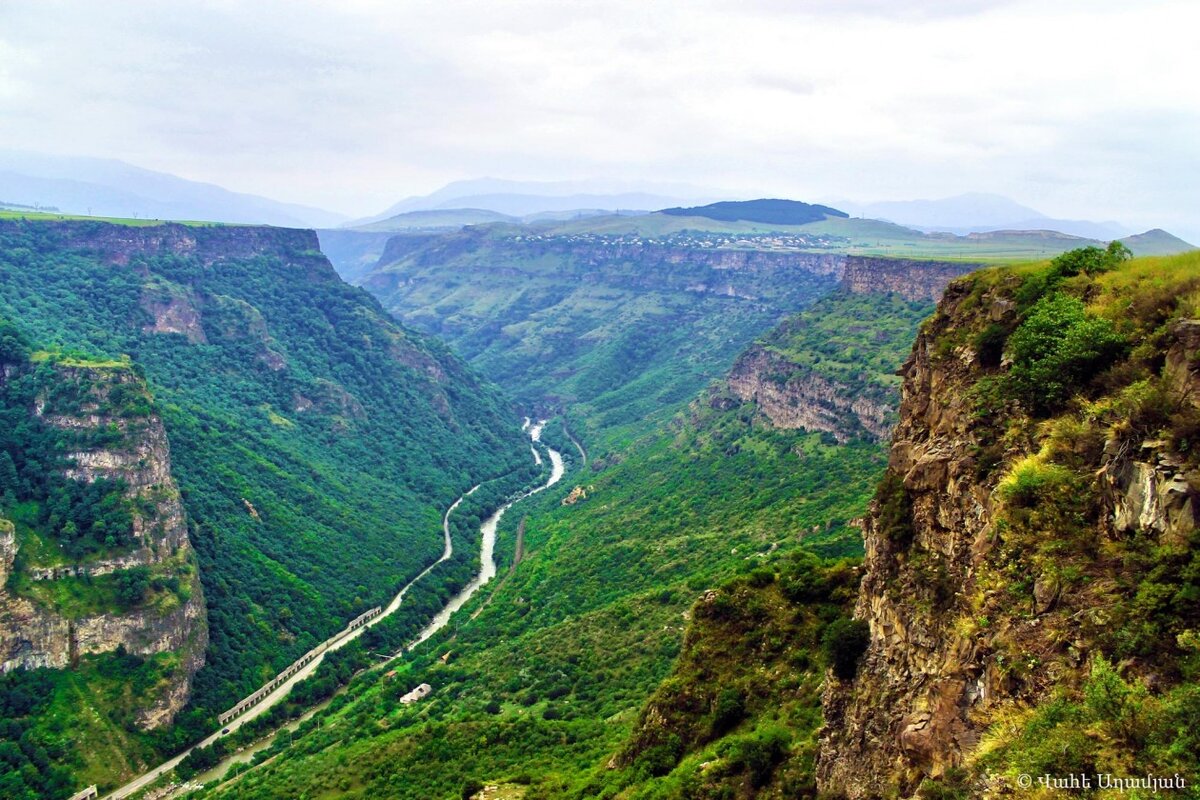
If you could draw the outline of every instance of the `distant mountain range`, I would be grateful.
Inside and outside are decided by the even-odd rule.
[[[107,217],[218,221],[236,223],[256,223],[299,228],[336,226],[347,218],[343,215],[302,205],[281,202],[250,194],[233,192],[216,185],[187,180],[170,174],[144,169],[118,160],[53,156],[17,151],[0,151],[0,201],[15,206],[50,208],[65,213]]]
[[[411,229],[415,220],[400,216],[416,212],[451,211],[456,214],[490,212],[511,217],[511,221],[562,220],[622,212],[626,214],[658,212],[670,215],[700,216],[729,222],[728,211],[743,202],[767,203],[763,200],[729,202],[729,193],[683,185],[649,185],[632,188],[628,185],[590,181],[546,182],[523,182],[487,178],[452,183],[428,195],[410,197],[373,216],[346,223],[343,227],[378,231],[377,223],[385,222],[393,230]],[[924,232],[946,232],[960,235],[1001,230],[1016,231],[1052,230],[1075,236],[1106,241],[1129,235],[1136,230],[1119,222],[1057,219],[997,194],[969,193],[946,198],[866,203],[834,198],[817,207],[825,214],[838,210],[852,216],[888,221]],[[818,218],[788,220],[788,211],[779,216],[750,220],[775,224],[804,224]],[[709,212],[700,213],[696,207],[712,206]]]
[[[1135,229],[1114,221],[1057,219],[998,194],[968,193],[946,198],[864,203],[834,198],[817,207],[791,200],[728,200],[736,193],[685,184],[594,180],[538,182],[485,178],[453,182],[427,195],[408,197],[376,215],[352,220],[336,212],[247,194],[110,159],[57,156],[0,149],[0,208],[33,209],[106,217],[215,221],[326,229],[340,228],[372,232],[430,232],[492,222],[532,223],[660,213],[734,222],[728,214],[756,213],[735,219],[759,223],[797,225],[818,220],[821,215],[847,215],[886,221],[928,233],[968,234],[995,231],[1054,231],[1104,242],[1130,235]],[[766,203],[790,204],[768,212]],[[814,209],[818,216],[809,218],[804,208]],[[754,212],[745,212],[746,203],[756,204]]]
[[[1112,240],[1132,233],[1134,229],[1113,221],[1101,222],[1052,218],[1003,196],[983,193],[968,193],[946,198],[862,203],[845,200],[828,201],[856,216],[884,220],[911,227],[927,232],[946,232],[962,234],[1000,230],[1050,230],[1093,239]]]
[[[428,195],[408,197],[376,215],[347,223],[346,227],[361,227],[409,212],[454,209],[480,209],[517,217],[537,216],[551,220],[624,211],[649,211],[687,204],[700,204],[719,200],[723,194],[714,190],[678,184],[638,184],[598,181],[533,182],[483,178],[452,183]]]

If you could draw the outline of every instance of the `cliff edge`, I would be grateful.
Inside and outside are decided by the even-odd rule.
[[[865,523],[865,574],[854,614],[869,624],[869,644],[855,678],[828,677],[817,773],[821,790],[851,797],[1003,795],[1019,791],[1021,774],[1195,774],[1194,684],[1200,659],[1200,535],[1196,532],[1200,485],[1200,258],[1186,256],[1111,264],[1094,270],[1062,257],[1047,267],[987,270],[950,284],[934,316],[924,324],[903,370],[900,410],[887,469]]]

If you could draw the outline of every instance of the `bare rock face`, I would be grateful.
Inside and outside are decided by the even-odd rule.
[[[3,588],[16,563],[19,546],[12,524],[0,519],[0,671],[43,667],[70,668],[81,656],[111,652],[122,646],[129,653],[146,656],[167,652],[178,653],[181,660],[166,685],[158,688],[156,701],[142,712],[139,723],[148,728],[168,723],[187,700],[192,676],[203,665],[207,639],[206,608],[195,559],[188,537],[186,518],[171,471],[169,446],[162,422],[154,412],[111,414],[107,404],[112,393],[145,394],[145,387],[131,370],[122,368],[59,367],[60,380],[89,386],[91,393],[75,413],[55,413],[40,402],[33,411],[44,423],[64,430],[115,429],[121,434],[116,444],[71,453],[65,477],[89,483],[103,479],[124,481],[126,498],[136,501],[133,516],[133,547],[116,555],[56,566],[25,566],[26,575],[37,582],[97,577],[138,566],[153,567],[180,580],[181,592],[122,612],[71,616]]]
[[[973,747],[981,728],[971,717],[974,708],[1002,688],[988,666],[989,643],[987,635],[966,635],[954,629],[954,621],[966,611],[973,565],[993,544],[986,532],[990,521],[991,487],[977,482],[972,460],[965,455],[972,443],[970,404],[963,389],[973,370],[973,354],[965,351],[950,359],[935,359],[932,352],[939,330],[922,331],[904,368],[900,420],[894,433],[888,470],[896,479],[894,491],[911,516],[911,543],[886,528],[878,497],[864,523],[865,573],[854,615],[870,623],[870,644],[855,682],[829,681],[823,698],[826,718],[818,761],[819,782],[854,798],[913,793],[923,776],[936,776],[961,762],[963,750]],[[962,298],[953,285],[942,302],[943,310]],[[930,575],[939,576],[946,590],[931,585]]]
[[[809,370],[801,370],[778,354],[759,346],[754,346],[738,360],[728,378],[728,388],[741,400],[755,403],[761,412],[777,427],[783,429],[804,429],[831,433],[841,443],[860,436],[882,440],[889,434],[895,415],[894,406],[884,398],[872,397]]]
[[[207,342],[198,301],[188,292],[169,286],[157,284],[150,284],[144,290],[141,303],[143,309],[153,317],[153,323],[143,326],[143,332],[183,334],[192,345]]]
[[[856,294],[883,293],[896,293],[908,300],[920,300],[937,301],[952,280],[984,265],[975,264],[861,256],[848,256],[845,260],[841,277],[842,287]]]
[[[864,370],[857,380],[833,377],[816,368],[793,363],[777,346],[776,336],[786,344],[788,325],[803,327],[805,311],[747,350],[737,361],[727,381],[729,391],[743,402],[753,402],[774,427],[831,433],[840,443],[858,438],[886,440],[897,420],[898,394],[891,385]],[[840,294],[876,295],[885,303],[884,295],[897,295],[911,302],[936,300],[951,280],[970,270],[973,265],[852,256],[840,257]]]

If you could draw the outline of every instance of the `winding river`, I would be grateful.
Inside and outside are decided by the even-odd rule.
[[[476,592],[496,576],[494,550],[498,525],[505,512],[515,504],[558,483],[565,473],[562,455],[557,451],[542,444],[551,463],[551,474],[545,483],[513,499],[496,511],[481,524],[480,572],[443,607],[413,641],[392,656],[396,657],[423,642],[447,624],[454,613],[465,605]],[[231,733],[284,698],[295,684],[312,674],[323,660],[323,652],[261,701],[222,729],[106,796],[105,800],[122,800],[143,789],[174,768],[195,749],[210,745],[220,738]],[[440,558],[420,573],[402,588],[378,617],[330,646],[326,652],[338,649],[357,638],[364,631],[396,611],[411,587],[454,553],[449,523],[450,516],[467,496],[479,489],[477,485],[453,502],[443,517],[444,550]],[[267,746],[273,738],[273,733],[252,746],[230,755],[214,768],[196,777],[201,781],[209,781],[221,777],[234,764],[247,762],[257,750]],[[522,429],[529,434],[535,463],[540,465],[542,461],[538,446],[546,421],[532,422],[526,417]],[[299,719],[285,725],[283,729],[291,730],[326,703],[322,702]]]
[[[494,556],[494,550],[498,525],[505,512],[515,504],[558,483],[564,475],[564,461],[559,452],[547,447],[547,452],[551,462],[551,474],[545,483],[519,496],[498,509],[481,524],[481,538],[480,573],[470,582],[437,613],[431,621],[405,649],[410,649],[423,642],[447,624],[453,614],[457,611],[484,585],[495,577],[497,571]],[[530,426],[527,418],[526,427],[533,442],[540,442],[540,436],[545,424],[544,420]],[[447,559],[453,551],[447,531]],[[534,455],[538,454],[535,446]]]

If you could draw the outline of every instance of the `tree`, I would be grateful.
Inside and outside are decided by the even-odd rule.
[[[14,501],[19,488],[19,478],[14,461],[7,450],[0,450],[0,495],[4,496],[6,504],[10,504]]]
[[[128,607],[136,605],[143,601],[149,588],[149,569],[144,566],[137,566],[117,573],[117,598],[121,604]]]
[[[29,351],[28,341],[17,327],[8,320],[0,319],[0,363],[19,363],[25,360]]]
[[[1094,246],[1079,248],[1063,253],[1052,260],[1052,278],[1071,277],[1082,273],[1090,276],[1116,268],[1121,263],[1133,257],[1132,253],[1124,243],[1114,240],[1104,249]]]

